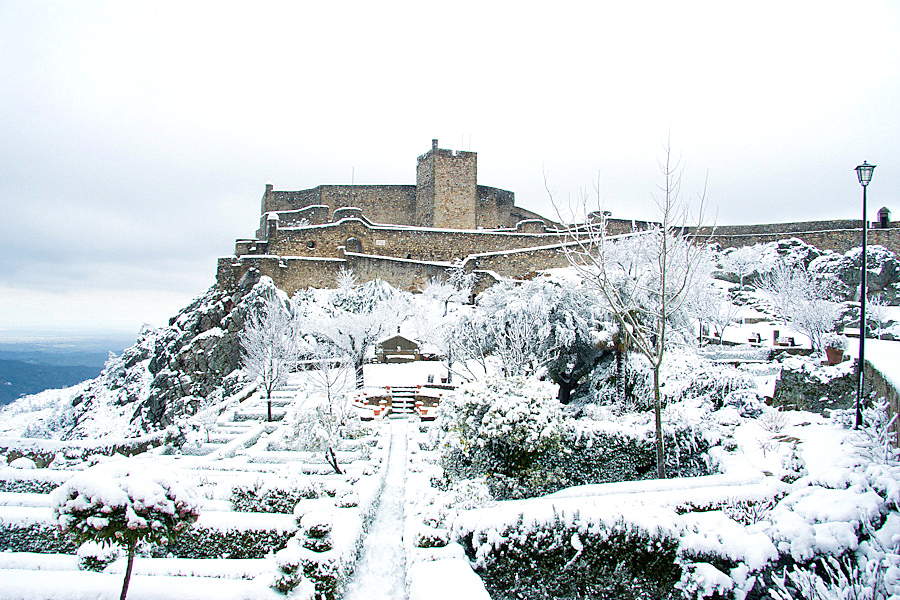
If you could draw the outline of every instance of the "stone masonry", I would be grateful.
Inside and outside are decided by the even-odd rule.
[[[541,270],[569,265],[563,247],[572,237],[564,226],[515,205],[515,193],[477,184],[477,153],[442,149],[434,139],[430,150],[417,158],[416,185],[324,185],[301,191],[277,191],[268,183],[262,199],[260,224],[254,239],[237,239],[233,256],[218,259],[217,284],[223,290],[235,289],[248,271],[270,276],[278,287],[290,293],[309,287],[332,287],[341,269],[352,269],[361,282],[379,278],[394,286],[413,291],[422,290],[432,277],[443,276],[456,266],[479,275],[477,289],[484,289],[500,278],[528,279]],[[741,226],[719,226],[713,231],[700,231],[724,247],[748,245],[795,237],[817,247],[842,252],[860,245],[862,221],[840,220]],[[869,244],[880,244],[892,250],[900,248],[900,223],[890,221],[886,207],[879,212],[879,221],[869,224]],[[608,217],[607,230],[611,235],[628,234],[649,228],[653,223]]]

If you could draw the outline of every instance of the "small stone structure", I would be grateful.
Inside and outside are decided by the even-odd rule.
[[[220,289],[234,290],[248,273],[271,276],[277,286],[290,294],[299,289],[332,287],[341,269],[351,269],[361,282],[379,278],[396,287],[413,291],[422,290],[433,276],[446,276],[450,269],[460,266],[477,276],[476,292],[486,289],[500,278],[528,279],[541,270],[568,266],[563,245],[572,242],[572,233],[558,223],[515,205],[514,192],[477,184],[477,153],[442,149],[434,139],[430,150],[417,158],[416,185],[322,185],[301,191],[277,191],[267,183],[261,204],[261,219],[254,239],[236,239],[234,255],[218,259],[217,282]],[[699,232],[725,247],[749,245],[796,237],[821,249],[844,251],[860,245],[862,220],[839,220],[705,228]],[[900,248],[900,223],[890,221],[890,210],[881,208],[878,222],[869,223],[868,242],[892,249]],[[613,218],[606,214],[607,233],[614,235],[642,231],[655,225],[650,222]]]

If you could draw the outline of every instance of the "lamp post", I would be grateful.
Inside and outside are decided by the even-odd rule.
[[[859,181],[863,188],[862,252],[861,280],[860,289],[860,335],[859,354],[857,366],[857,394],[855,427],[859,429],[862,425],[862,399],[864,391],[864,353],[866,330],[866,323],[865,312],[867,289],[867,232],[868,226],[866,208],[866,191],[876,165],[869,165],[866,161],[855,168]]]

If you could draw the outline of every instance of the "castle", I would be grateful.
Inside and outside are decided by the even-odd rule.
[[[477,153],[440,149],[435,139],[430,150],[417,158],[416,185],[324,185],[300,191],[277,191],[268,183],[262,199],[260,224],[254,239],[237,239],[233,256],[218,259],[217,284],[222,289],[235,289],[248,272],[271,277],[277,286],[289,293],[310,287],[332,287],[341,269],[351,269],[361,282],[379,278],[396,287],[413,291],[422,290],[432,277],[443,277],[455,266],[477,274],[477,290],[485,289],[501,278],[528,279],[541,270],[569,265],[562,247],[570,236],[563,225],[515,205],[514,192],[477,184]],[[713,239],[724,247],[747,245],[796,236],[819,248],[845,251],[860,244],[862,220],[839,220],[740,226],[717,226]],[[900,248],[900,224],[891,221],[888,209],[880,209],[878,222],[869,223],[869,243],[883,245],[893,250]],[[648,222],[611,218],[606,222],[610,234],[626,233],[647,228]]]

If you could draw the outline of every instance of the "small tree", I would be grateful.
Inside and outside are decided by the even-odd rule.
[[[812,349],[821,351],[823,336],[834,329],[835,324],[841,313],[841,306],[833,300],[831,285],[827,280],[816,278],[801,262],[793,267],[781,262],[767,275],[761,279],[758,287],[774,305],[776,311],[786,324],[791,324],[810,338]]]
[[[347,423],[349,407],[346,395],[351,379],[351,371],[345,357],[336,350],[333,345],[319,340],[308,334],[304,339],[303,354],[307,368],[307,380],[312,390],[320,395],[323,403],[315,408],[317,418],[324,434],[324,440],[326,460],[337,474],[342,474],[334,449],[342,427]]]
[[[876,334],[879,340],[882,338],[883,331],[885,327],[885,324],[889,319],[888,305],[885,300],[883,295],[877,295],[868,300],[869,311],[871,315],[872,321],[876,324],[877,330]]]
[[[450,275],[447,279],[440,277],[433,277],[422,291],[424,296],[440,302],[443,306],[443,317],[447,316],[450,302],[463,303],[468,302],[471,296],[475,280],[474,274],[468,274],[460,267],[456,267],[451,270]]]
[[[104,465],[87,470],[75,476],[52,493],[51,504],[57,526],[80,543],[91,541],[104,545],[113,544],[124,546],[127,551],[127,565],[120,600],[125,600],[132,572],[136,546],[141,541],[166,545],[195,522],[200,514],[199,501],[194,491],[179,484],[167,473],[147,471],[147,465],[120,465]]]
[[[754,246],[744,246],[732,249],[725,254],[722,261],[724,268],[729,270],[736,274],[739,278],[740,286],[743,290],[745,276],[753,272],[756,266],[758,266],[761,252],[755,244]]]
[[[660,222],[646,231],[632,235],[629,241],[621,242],[608,235],[606,215],[601,212],[600,222],[589,223],[584,229],[574,228],[570,231],[573,243],[567,246],[567,257],[587,287],[596,291],[628,340],[628,346],[644,355],[650,363],[653,376],[654,406],[656,431],[657,475],[665,479],[665,453],[661,414],[662,404],[660,372],[667,346],[672,340],[672,331],[685,322],[681,318],[705,250],[705,239],[695,234],[700,228],[688,228],[689,206],[681,197],[680,189],[682,168],[666,145],[660,167],[663,177],[660,193],[654,197],[660,213]],[[702,224],[705,192],[700,197],[696,225]]]
[[[243,354],[243,370],[246,375],[261,382],[267,398],[267,420],[272,422],[272,406],[271,395],[273,390],[286,382],[288,374],[297,364],[299,352],[295,339],[295,322],[290,312],[275,291],[251,309],[240,337]]]

